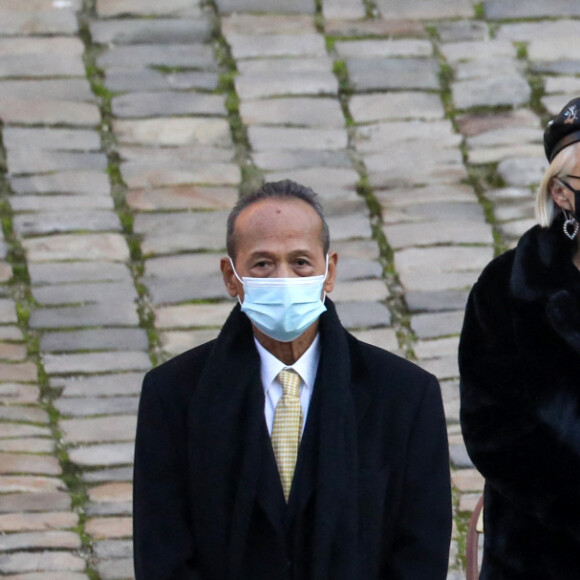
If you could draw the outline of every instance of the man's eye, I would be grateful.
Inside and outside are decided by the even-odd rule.
[[[268,262],[264,261],[260,261],[255,264],[254,267],[260,268],[264,268],[268,266]]]
[[[298,266],[305,266],[309,265],[309,262],[305,259],[299,259],[295,261]]]

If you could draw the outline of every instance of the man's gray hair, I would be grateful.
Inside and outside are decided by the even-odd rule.
[[[290,180],[285,180],[281,181],[265,183],[262,187],[253,193],[240,198],[232,210],[228,217],[227,224],[227,235],[226,242],[228,255],[235,260],[236,254],[235,224],[238,216],[245,209],[251,205],[265,199],[298,199],[304,201],[314,209],[320,218],[322,224],[321,231],[321,239],[324,255],[328,254],[330,243],[330,238],[329,229],[325,219],[324,212],[317,195],[313,190],[307,187]]]

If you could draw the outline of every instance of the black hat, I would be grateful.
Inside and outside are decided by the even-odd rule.
[[[568,146],[576,142],[580,141],[580,98],[575,98],[570,101],[561,111],[558,115],[552,118],[547,125],[544,134],[544,144],[545,152],[549,162],[551,162],[559,152]]]

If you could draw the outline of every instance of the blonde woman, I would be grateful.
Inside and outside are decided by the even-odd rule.
[[[469,297],[459,350],[461,381],[461,421],[467,449],[475,465],[485,477],[484,550],[481,580],[577,580],[580,576],[580,236],[580,97],[573,100],[548,123],[544,136],[545,151],[550,163],[538,194],[536,208],[538,224],[523,235],[516,248],[494,259],[484,270]]]

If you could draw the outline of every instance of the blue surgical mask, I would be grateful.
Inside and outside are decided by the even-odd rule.
[[[280,342],[290,342],[299,337],[307,328],[313,324],[326,309],[321,298],[328,271],[328,256],[326,257],[326,274],[317,276],[285,278],[265,278],[243,277],[238,276],[231,258],[230,260],[234,273],[244,288],[244,300],[241,304],[241,309],[250,319],[255,326],[268,336]]]

